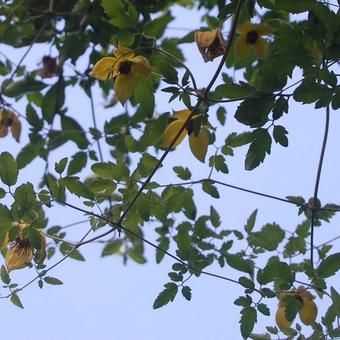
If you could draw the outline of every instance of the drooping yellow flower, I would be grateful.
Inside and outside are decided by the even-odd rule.
[[[19,226],[20,228],[19,234],[10,248],[6,255],[5,260],[5,265],[8,271],[24,268],[26,265],[32,261],[35,251],[35,250],[28,239],[23,237],[23,230],[29,226],[29,224],[21,222],[22,223],[13,223],[13,226]],[[44,262],[46,255],[46,241],[44,236],[40,231],[39,233],[41,242],[39,252],[39,262]],[[5,239],[9,240],[7,234]]]
[[[316,319],[318,310],[316,305],[314,301],[312,301],[316,298],[308,291],[302,286],[301,285],[298,289],[298,296],[300,300],[302,300],[303,305],[301,309],[299,311],[299,315],[302,322],[306,325],[311,325]]]
[[[20,142],[21,128],[21,123],[18,117],[12,112],[8,110],[4,109],[0,111],[0,138],[8,136],[7,135],[10,127],[12,135],[17,142]]]
[[[224,54],[227,46],[227,44],[222,34],[220,29],[212,29],[214,30],[201,32],[199,31],[195,32],[194,38],[200,52],[205,62],[211,61],[215,58]]]
[[[198,114],[193,116],[189,121],[185,129],[183,130],[173,146],[174,148],[181,143],[187,134],[189,137],[189,143],[191,151],[196,158],[202,162],[204,162],[207,151],[209,140],[207,128],[206,126],[202,126],[199,131],[197,135],[195,135],[194,130],[194,121],[198,119],[202,115]],[[174,116],[176,120],[169,124],[166,129],[164,133],[163,140],[163,144],[165,148],[169,147],[172,142],[177,135],[184,124],[190,115],[191,111],[187,109],[183,110],[174,112]]]
[[[271,35],[273,30],[265,24],[258,24],[246,23],[241,25],[238,29],[239,35],[235,41],[236,55],[241,58],[246,57],[254,50],[256,55],[259,59],[265,59],[267,55],[267,52],[269,44],[262,36]]]
[[[135,89],[138,78],[147,76],[151,73],[152,69],[150,64],[146,58],[142,56],[135,56],[134,51],[131,49],[120,46],[113,53],[114,57],[105,57],[99,60],[95,65],[93,69],[90,73],[90,75],[100,80],[106,80],[114,77],[114,88],[117,99],[123,104],[132,96]]]

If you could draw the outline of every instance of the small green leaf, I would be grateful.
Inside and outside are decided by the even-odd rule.
[[[257,307],[258,311],[267,316],[271,315],[270,314],[270,309],[267,307],[268,306],[262,303],[258,304]]]
[[[207,193],[212,197],[218,199],[220,197],[219,193],[217,189],[211,182],[212,181],[204,181],[202,185],[202,187],[203,191]]]
[[[18,295],[17,294],[13,294],[10,298],[10,301],[16,306],[23,309],[24,308],[22,304]]]
[[[8,152],[2,152],[0,155],[0,177],[3,183],[9,186],[16,184],[18,175],[18,171],[16,162],[12,155]]]
[[[240,280],[238,280],[241,285],[246,288],[253,289],[254,289],[254,286],[255,288],[254,282],[246,277],[243,276],[238,279]]]
[[[55,171],[60,174],[64,171],[66,166],[68,162],[68,158],[66,157],[62,159],[57,163],[55,163]]]
[[[184,180],[188,180],[190,179],[192,175],[190,171],[187,167],[176,166],[174,167],[173,168],[174,171],[180,179]]]
[[[191,293],[191,288],[188,286],[183,286],[182,291],[181,290],[182,294],[186,300],[190,301],[191,299],[192,294]]]
[[[2,282],[8,285],[9,284],[11,280],[9,275],[4,265],[2,265],[1,268],[1,273],[0,271],[1,277]]]
[[[235,269],[240,271],[245,272],[251,275],[253,274],[254,266],[254,262],[248,259],[244,259],[239,255],[227,254],[225,257],[227,262],[229,266]]]
[[[31,77],[27,77],[23,79],[18,81],[11,81],[5,80],[2,84],[1,89],[1,93],[6,96],[11,97],[18,97],[30,92],[34,92],[43,90],[43,89],[48,85],[40,81],[38,81]]]
[[[318,275],[323,278],[326,278],[335,275],[335,274],[340,268],[340,253],[335,253],[325,258],[320,264],[317,270]]]
[[[91,200],[94,199],[94,195],[92,191],[89,188],[89,187],[84,184],[80,181],[78,177],[74,177],[68,176],[69,177],[65,177],[60,180],[60,184],[64,186],[72,193],[78,196],[79,197],[83,197]]]
[[[253,211],[249,217],[246,224],[244,228],[247,233],[250,233],[254,227],[255,225],[258,209],[257,209]]]
[[[47,276],[43,278],[44,282],[48,283],[46,284],[55,285],[62,285],[63,283],[63,282],[56,278],[48,276]]]
[[[171,301],[172,302],[175,298],[177,294],[178,290],[178,286],[174,283],[172,283],[170,282],[165,285],[166,288],[160,293],[154,302],[153,307],[155,309],[162,307],[167,304]]]
[[[244,339],[247,339],[252,331],[257,320],[257,312],[255,308],[251,307],[246,307],[242,309],[241,314],[240,325],[241,333]]]
[[[221,224],[220,216],[219,215],[216,209],[212,206],[210,206],[210,218],[212,225],[216,228],[220,226]]]

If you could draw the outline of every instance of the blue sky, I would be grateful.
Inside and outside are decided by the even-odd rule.
[[[20,296],[25,307],[23,311],[5,300],[0,300],[0,314],[4,323],[1,333],[4,338],[32,340],[77,339],[88,340],[125,339],[166,340],[175,339],[241,339],[239,332],[239,308],[232,303],[242,292],[239,286],[220,280],[203,276],[189,280],[193,295],[191,303],[178,296],[173,303],[154,311],[151,304],[168,280],[167,275],[173,262],[167,258],[159,265],[155,265],[154,250],[146,245],[146,256],[149,262],[142,266],[129,261],[127,266],[122,265],[122,259],[116,256],[100,258],[102,244],[86,245],[81,251],[87,262],[78,262],[71,259],[54,269],[49,275],[59,278],[65,284],[57,287],[45,285],[43,289],[33,285],[24,290]],[[282,197],[289,195],[301,195],[308,199],[312,195],[323,133],[324,110],[316,110],[310,105],[291,105],[289,114],[280,120],[289,132],[289,148],[284,148],[273,144],[272,153],[260,167],[251,172],[245,172],[243,164],[247,148],[238,149],[236,156],[228,160],[229,175],[214,174],[213,178],[232,184]],[[215,200],[197,188],[195,192],[200,214],[208,214],[210,205],[214,205],[220,212],[224,228],[241,230],[251,212],[258,207],[257,231],[266,222],[277,222],[283,229],[292,230],[303,220],[294,206],[226,188],[220,188],[221,200]],[[337,186],[340,169],[338,158],[338,129],[340,118],[331,112],[331,125],[319,193],[320,201],[339,203]],[[191,166],[194,179],[205,178],[209,172],[208,165],[201,165],[191,154],[186,140],[174,152],[170,153],[164,167],[156,174],[156,179],[164,183],[164,178],[174,182],[179,181],[171,170],[174,165]],[[204,86],[210,78],[218,64],[219,60],[205,65],[194,44],[185,45],[185,54],[199,86]],[[68,98],[69,113],[84,124],[91,124],[89,102],[80,98],[80,92],[72,90]],[[59,207],[55,207],[46,213],[50,219],[50,225],[64,225],[83,219],[83,214]],[[228,116],[226,126],[217,130],[220,144],[230,132],[247,130],[233,119],[236,104],[227,105]],[[316,245],[337,236],[339,218],[335,217],[330,224],[326,224],[316,230]],[[169,26],[191,28],[199,24],[199,15],[190,15],[190,27],[185,11],[176,9],[177,19]],[[121,112],[120,108],[105,111],[102,107],[103,100],[97,90],[95,99],[97,118],[101,123],[113,115]],[[254,331],[258,333],[265,331],[265,326],[274,324],[274,315],[277,301],[273,299],[269,303],[272,313],[270,317],[260,317]],[[16,153],[28,140],[24,125],[22,141],[19,147],[8,137],[3,140],[1,150]],[[26,61],[36,66],[43,54],[48,54],[48,46],[36,46]],[[170,106],[164,93],[157,102],[157,111],[161,112],[182,109],[180,102]],[[22,284],[34,276],[34,271],[26,269],[13,273],[13,278]],[[34,166],[24,170],[21,179],[25,181],[41,174],[35,172],[43,162],[37,161]],[[73,227],[67,239],[76,240],[89,227],[85,224]],[[210,271],[233,278],[238,274],[231,269],[213,266]],[[76,149],[70,142],[64,150],[53,154],[57,161],[66,154],[73,155]],[[151,240],[155,239],[151,224],[144,227],[145,232]],[[14,61],[18,61],[24,51],[11,52]],[[321,313],[325,307],[324,300],[316,300]],[[12,103],[18,110],[25,111],[22,104]],[[335,246],[332,252],[339,251],[339,246]],[[58,259],[54,257],[50,264]],[[179,32],[168,32],[174,35]],[[81,201],[74,199],[80,205]]]

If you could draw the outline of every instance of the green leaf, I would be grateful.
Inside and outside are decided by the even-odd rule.
[[[261,164],[264,160],[266,154],[270,154],[271,150],[271,145],[272,141],[269,132],[265,129],[260,129],[254,130],[254,140],[251,144],[249,148],[246,156],[245,165],[245,169],[250,171],[254,169]]]
[[[266,304],[261,303],[257,305],[257,307],[258,311],[262,313],[264,315],[269,316],[270,314],[270,310],[267,306]]]
[[[46,284],[55,285],[62,285],[63,283],[63,282],[56,278],[48,276],[47,276],[43,278],[44,282],[48,283]]]
[[[288,139],[286,135],[288,134],[288,132],[283,126],[277,125],[278,126],[274,126],[273,133],[273,135],[275,142],[280,144],[281,146],[286,147],[288,146]]]
[[[243,259],[240,255],[226,254],[228,255],[225,255],[226,262],[227,262],[229,266],[235,269],[240,271],[245,272],[251,275],[253,274],[254,266],[254,265],[253,261],[246,259],[247,260]]]
[[[255,308],[251,307],[246,307],[242,309],[241,314],[240,325],[241,333],[244,339],[247,339],[252,331],[257,320],[257,312]]]
[[[316,3],[316,1],[314,0],[297,0],[299,1],[293,0],[276,0],[275,5],[276,9],[281,10],[292,13],[301,13],[307,11],[311,11]]]
[[[335,274],[340,268],[340,253],[335,253],[325,258],[320,264],[317,270],[318,275],[323,278],[326,278],[335,275]]]
[[[8,285],[9,284],[11,280],[9,275],[4,265],[1,266],[1,271],[0,273],[1,279],[3,283]]]
[[[217,114],[217,118],[220,124],[224,126],[225,125],[227,112],[225,108],[221,106],[217,109],[216,116]]]
[[[35,92],[43,90],[43,89],[48,85],[40,81],[38,81],[31,77],[27,77],[23,79],[18,81],[11,81],[5,80],[2,84],[1,89],[1,93],[6,96],[11,97],[18,97],[30,92]]]
[[[167,304],[171,301],[172,302],[175,298],[177,294],[178,290],[178,288],[176,284],[171,282],[164,285],[166,287],[158,296],[154,302],[153,307],[155,309],[162,307]]]
[[[60,112],[61,109],[64,104],[65,98],[65,83],[63,78],[59,78],[59,79],[47,92],[43,98],[42,105],[42,116],[48,123],[52,123],[55,115]]]
[[[92,171],[97,175],[104,178],[115,180],[120,180],[124,179],[129,176],[129,169],[122,161],[118,161],[117,164],[110,162],[105,163],[103,162],[96,163],[91,166]]]
[[[246,277],[243,276],[238,279],[240,280],[238,280],[241,285],[246,288],[253,289],[254,289],[254,286],[255,288],[254,282]]]
[[[18,169],[22,169],[23,168],[29,164],[38,156],[39,148],[38,149],[39,144],[34,144],[30,143],[21,149],[17,156],[16,160]]]
[[[5,184],[9,186],[16,184],[18,175],[18,171],[16,162],[12,155],[10,153],[6,152],[2,152],[0,155],[0,175],[1,181]]]
[[[252,132],[245,132],[238,134],[236,132],[232,132],[234,133],[229,134],[225,142],[226,146],[229,146],[233,148],[242,146],[246,144],[248,144],[253,141],[254,137]]]
[[[66,166],[68,162],[68,158],[66,157],[62,159],[57,163],[55,163],[55,171],[60,174],[64,171]]]
[[[204,181],[202,184],[202,188],[204,192],[208,193],[211,197],[218,199],[220,197],[219,193],[217,189],[211,182],[212,181]]]
[[[121,28],[119,29],[135,28],[138,22],[138,14],[135,8],[131,5],[125,7],[125,3],[120,0],[110,1],[112,0],[103,0],[101,3],[108,17],[111,18],[110,23],[114,26]]]
[[[257,209],[253,211],[249,217],[246,224],[244,228],[247,233],[249,234],[251,232],[255,225],[258,209]]]
[[[238,107],[235,114],[235,118],[241,123],[247,125],[251,127],[260,127],[264,125],[268,120],[268,116],[272,109],[275,101],[275,96],[261,96],[263,97],[252,98],[244,100]]]
[[[245,97],[250,96],[256,93],[256,89],[248,84],[244,82],[240,82],[240,84],[236,84],[231,81],[232,80],[226,80],[228,81],[224,84],[217,86],[215,91],[214,93],[217,97],[222,98],[231,98],[229,99],[241,98]]]
[[[325,104],[328,104],[332,98],[333,90],[329,89],[326,85],[321,84],[305,79],[294,91],[293,97],[297,102],[301,102],[305,104],[312,103],[320,100],[325,101]]]
[[[167,251],[169,248],[170,241],[169,240],[167,237],[161,237],[158,246],[160,249],[157,249],[156,252],[156,263],[159,264],[163,259],[165,255],[165,252],[163,251]],[[160,250],[161,248],[163,250]]]
[[[212,225],[216,228],[220,226],[221,224],[221,220],[219,215],[216,209],[212,206],[210,206],[210,218]]]
[[[70,162],[68,166],[67,173],[68,176],[73,175],[81,171],[86,166],[87,162],[87,153],[85,152],[80,151],[78,152],[72,156],[72,160]]]
[[[62,243],[60,247],[60,251],[64,256],[68,255],[71,258],[80,261],[85,261],[85,259],[77,249],[73,249],[74,247],[68,244],[64,243]]]
[[[191,293],[191,288],[188,286],[183,286],[182,291],[181,290],[182,294],[186,300],[190,301],[191,299],[192,294]]]
[[[65,137],[72,141],[81,149],[86,149],[90,143],[89,142],[84,131],[77,121],[71,117],[63,116],[62,115],[61,120],[62,132]]]
[[[157,158],[147,153],[144,153],[138,164],[138,170],[139,174],[143,177],[148,177],[152,171],[158,163],[159,162]]]
[[[255,247],[260,247],[265,249],[269,251],[273,251],[277,249],[278,245],[281,243],[285,236],[285,232],[281,229],[279,225],[275,224],[269,224],[269,223],[262,227],[261,231],[257,232],[251,232],[248,237],[248,242],[250,246]]]
[[[92,191],[89,188],[89,187],[84,184],[80,181],[78,177],[73,177],[69,176],[63,178],[59,181],[61,185],[65,186],[70,192],[78,196],[79,197],[83,197],[91,200],[94,199],[94,195]]]
[[[138,110],[138,113],[143,115],[143,117],[150,118],[152,118],[153,114],[154,114],[155,100],[153,92],[154,87],[150,77],[149,77],[138,80],[135,90],[134,95],[137,102],[141,104]]]
[[[188,180],[190,179],[192,175],[190,171],[187,167],[176,166],[174,167],[173,168],[174,171],[180,179],[184,180]]]
[[[10,301],[16,306],[23,309],[25,308],[23,306],[18,295],[17,294],[13,294],[10,298]]]
[[[142,251],[140,247],[133,247],[135,248],[130,248],[127,253],[130,257],[132,259],[137,263],[140,264],[145,264],[146,262],[146,260],[142,253]]]
[[[165,12],[167,13],[163,15],[162,16],[149,21],[145,24],[144,30],[144,34],[148,35],[149,36],[157,38],[161,38],[162,37],[167,26],[174,18],[170,15],[169,16],[169,12]]]

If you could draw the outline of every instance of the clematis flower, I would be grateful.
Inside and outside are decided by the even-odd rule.
[[[23,237],[23,230],[30,225],[26,223],[13,223],[13,226],[19,226],[20,228],[19,234],[10,248],[6,255],[5,260],[5,265],[8,271],[24,268],[27,264],[31,262],[35,253],[37,252],[33,247],[28,239]],[[46,256],[46,241],[44,235],[39,231],[40,239],[39,260],[42,264]],[[8,243],[8,236],[6,235],[7,240]]]
[[[195,32],[194,38],[200,52],[205,62],[211,61],[215,58],[224,54],[227,46],[227,44],[222,34],[220,29],[213,29],[215,30],[208,31],[198,32],[200,31]]]
[[[21,123],[17,116],[12,112],[4,109],[0,111],[0,138],[5,137],[8,135],[8,129],[11,128],[11,132],[16,141],[18,142],[20,141],[21,129]]]
[[[151,73],[152,69],[150,64],[146,58],[142,56],[135,56],[133,50],[120,46],[113,53],[114,57],[105,57],[99,60],[95,65],[93,69],[90,73],[90,75],[100,80],[106,80],[114,77],[114,87],[116,98],[120,101],[122,105],[132,96],[135,89],[138,78],[147,76]]]
[[[267,50],[269,45],[268,41],[262,38],[262,36],[271,35],[273,30],[265,24],[259,24],[245,23],[238,28],[239,35],[235,41],[236,55],[241,58],[248,56],[254,49],[256,56],[260,59],[265,59],[267,54]]]
[[[189,137],[189,143],[191,151],[196,158],[202,162],[204,162],[207,151],[209,140],[207,128],[206,126],[202,126],[199,131],[197,135],[194,132],[194,121],[202,116],[199,114],[193,116],[189,121],[186,127],[182,132],[176,141],[173,147],[175,147],[181,143],[187,134]],[[191,111],[187,109],[183,110],[174,112],[174,116],[176,120],[169,124],[164,133],[163,140],[163,144],[165,148],[169,147],[172,142],[177,135],[184,124],[190,115]]]

